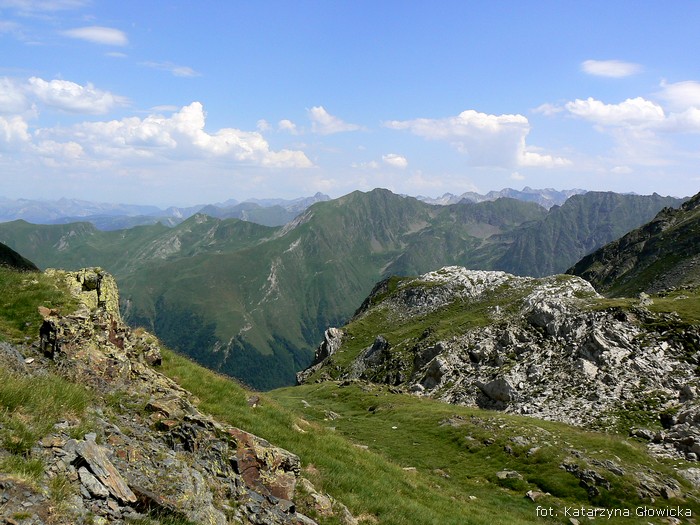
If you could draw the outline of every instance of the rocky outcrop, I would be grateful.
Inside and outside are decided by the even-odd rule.
[[[302,384],[315,372],[321,368],[322,364],[334,354],[340,346],[342,342],[342,331],[336,328],[330,327],[324,333],[324,339],[317,349],[312,364],[306,369],[297,373],[297,383]]]
[[[36,513],[33,523],[125,523],[147,518],[213,524],[311,524],[315,522],[297,512],[293,501],[301,464],[298,457],[250,433],[218,422],[197,409],[193,396],[152,367],[160,362],[158,343],[148,332],[130,330],[119,318],[117,287],[112,277],[99,269],[89,269],[78,272],[51,271],[54,276],[69,282],[80,307],[67,316],[44,307],[40,343],[31,348],[0,347],[0,361],[11,363],[18,374],[35,375],[58,374],[87,388],[96,395],[87,421],[76,420],[67,413],[65,420],[58,422],[30,453],[44,464],[46,489],[34,489],[0,474],[0,498],[3,492],[8,495],[0,514],[7,518],[48,506],[47,495],[53,480],[64,480],[68,495],[60,512]]]
[[[623,430],[628,420],[641,419],[651,430],[652,438],[662,425],[667,428],[657,437],[657,451],[698,460],[698,402],[694,394],[700,385],[696,367],[700,364],[700,328],[685,327],[682,331],[668,330],[680,321],[671,314],[654,314],[641,305],[626,309],[598,306],[600,298],[588,282],[576,277],[556,276],[540,279],[517,277],[501,272],[470,271],[459,267],[448,267],[399,284],[396,291],[379,301],[366,301],[367,307],[355,320],[372,319],[378,330],[375,341],[338,372],[330,359],[325,373],[333,373],[335,379],[361,379],[401,386],[416,395],[433,397],[450,403],[472,405],[593,428]],[[475,312],[473,320],[466,322],[467,312]],[[419,337],[420,329],[409,325],[427,326]],[[325,370],[320,362],[315,370]]]

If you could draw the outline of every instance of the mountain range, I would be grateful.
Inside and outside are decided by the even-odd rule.
[[[122,204],[101,203],[65,198],[51,201],[24,199],[9,199],[0,197],[0,222],[22,219],[36,224],[64,224],[81,221],[89,222],[99,229],[109,231],[159,223],[169,226],[174,226],[195,214],[201,212],[214,217],[227,218],[237,218],[265,225],[276,226],[285,224],[313,203],[331,199],[326,195],[317,192],[314,196],[291,199],[253,199],[240,203],[233,198],[222,203],[184,207],[170,207],[162,209],[155,206]]]
[[[165,209],[147,205],[114,204],[62,198],[57,200],[11,199],[0,197],[0,222],[22,219],[36,224],[64,224],[81,221],[90,222],[97,228],[103,230],[123,229],[160,222],[167,226],[173,226],[199,212],[216,218],[236,218],[268,226],[280,226],[286,224],[312,204],[330,199],[328,195],[318,192],[314,196],[291,199],[270,198],[266,199],[251,198],[243,202],[232,199],[219,203],[179,207],[172,206]],[[539,204],[547,209],[554,205],[562,205],[569,196],[586,192],[578,189],[558,191],[553,189],[534,189],[526,187],[521,191],[508,188],[498,191],[491,191],[484,195],[473,192],[456,195],[449,193],[437,198],[419,196],[417,199],[430,204],[449,205],[464,200],[471,202],[481,202],[506,197]]]
[[[436,206],[378,189],[367,193],[355,192],[335,200],[317,202],[285,226],[273,228],[235,219],[218,219],[198,213],[172,228],[159,224],[103,232],[86,222],[63,225],[33,225],[21,220],[0,224],[0,240],[42,267],[78,268],[97,264],[115,275],[122,291],[122,309],[126,321],[152,329],[165,343],[213,369],[232,375],[257,388],[266,389],[295,382],[295,372],[310,363],[312,351],[327,326],[337,326],[349,318],[376,282],[390,275],[416,275],[444,265],[459,265],[478,269],[503,270],[522,275],[540,276],[564,271],[587,253],[651,219],[661,208],[680,205],[680,200],[668,197],[590,192],[574,196],[548,211],[536,204],[506,198],[483,202]]]
[[[569,197],[579,194],[586,193],[586,190],[579,189],[563,190],[556,190],[551,188],[539,189],[534,189],[526,186],[521,190],[517,190],[510,188],[506,188],[498,191],[492,190],[485,194],[480,194],[476,192],[467,192],[457,195],[450,193],[445,193],[440,197],[434,198],[418,196],[417,199],[430,204],[435,204],[444,205],[455,204],[462,201],[475,202],[481,202],[493,200],[506,197],[529,202],[534,202],[547,209],[557,205],[562,205]]]

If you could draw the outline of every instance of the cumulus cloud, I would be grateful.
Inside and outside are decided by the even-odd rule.
[[[657,95],[664,100],[672,111],[684,111],[691,107],[700,108],[700,82],[694,81],[685,81],[683,82],[673,83],[669,84],[663,81],[661,85],[661,90]]]
[[[256,124],[256,128],[261,132],[270,131],[271,127],[268,121],[264,119],[259,119]]]
[[[307,111],[312,124],[312,132],[324,135],[334,134],[342,132],[355,131],[361,129],[359,125],[344,122],[343,120],[328,113],[323,106],[316,106]]]
[[[525,167],[557,168],[569,166],[573,163],[568,159],[540,153],[533,151],[528,151],[523,148],[521,151],[519,161],[519,165]]]
[[[586,60],[581,65],[581,69],[586,73],[591,75],[616,78],[620,78],[629,76],[642,72],[642,67],[638,64],[616,60]]]
[[[670,114],[664,123],[658,128],[662,131],[681,133],[696,133],[700,132],[700,108],[696,107],[691,107],[682,112]]]
[[[119,120],[96,122],[86,122],[75,126],[72,130],[74,141],[81,143],[82,147],[97,155],[114,158],[152,158],[156,157],[175,158],[209,157],[227,159],[242,163],[267,167],[309,167],[313,165],[302,151],[288,150],[272,151],[260,132],[249,132],[231,128],[224,128],[212,133],[205,131],[206,116],[201,102],[194,102],[168,117],[150,114],[147,118],[130,117]],[[42,135],[52,135],[52,130],[42,130]]]
[[[0,79],[0,113],[13,113],[15,114],[24,112],[28,108],[29,104],[23,86],[14,80],[5,77]]]
[[[408,162],[405,157],[394,153],[390,153],[382,156],[382,161],[386,164],[393,167],[397,168],[404,169],[408,166]]]
[[[28,143],[32,138],[28,132],[28,124],[21,116],[4,117],[0,116],[0,146],[22,143]]]
[[[103,45],[124,46],[128,45],[128,39],[126,35],[123,31],[113,28],[98,26],[88,26],[64,31],[61,33],[65,36],[72,38],[79,39]]]
[[[666,118],[663,108],[654,102],[638,97],[626,100],[618,104],[606,104],[590,97],[585,100],[577,99],[564,105],[567,111],[578,117],[606,126],[618,126],[641,125],[661,122]]]
[[[665,86],[661,94],[669,101],[669,108],[678,110],[667,112],[657,103],[640,97],[629,99],[617,104],[608,104],[591,98],[569,102],[564,106],[571,114],[594,123],[602,130],[618,129],[614,136],[619,139],[624,136],[626,141],[637,139],[648,141],[656,140],[654,136],[657,132],[680,133],[700,133],[700,83],[692,82],[685,82]]]
[[[148,61],[140,63],[142,65],[154,69],[165,71],[170,73],[174,76],[181,77],[193,77],[200,76],[200,73],[189,67],[175,64],[171,62],[159,62]]]
[[[532,166],[553,167],[568,164],[566,160],[531,152],[526,149],[525,138],[531,129],[528,120],[524,115],[514,114],[494,115],[481,113],[474,110],[466,110],[456,116],[439,119],[422,118],[408,121],[389,121],[384,123],[385,127],[397,130],[407,130],[414,134],[430,140],[439,140],[448,142],[461,152],[467,154],[471,165],[478,166],[513,167],[518,166]]]
[[[298,130],[296,124],[290,120],[285,119],[278,121],[278,130],[289,133],[293,135],[298,135]]]
[[[48,106],[69,112],[91,114],[105,114],[117,106],[125,105],[128,101],[123,97],[115,95],[107,91],[99,90],[89,83],[85,86],[65,80],[54,80],[48,81],[35,77],[28,79],[27,91],[40,101]]]

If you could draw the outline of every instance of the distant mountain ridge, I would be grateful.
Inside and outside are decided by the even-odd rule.
[[[466,192],[460,195],[456,195],[449,193],[445,193],[442,197],[433,198],[421,196],[416,198],[430,204],[444,205],[455,204],[465,200],[469,202],[479,202],[490,201],[506,197],[524,201],[537,203],[547,209],[557,205],[562,205],[570,196],[586,193],[587,190],[579,189],[563,190],[559,191],[551,188],[539,189],[534,189],[527,186],[521,190],[517,190],[510,188],[505,188],[499,191],[490,191],[485,194],[481,194],[474,192]]]
[[[67,224],[77,222],[90,222],[100,230],[107,231],[131,228],[137,226],[161,223],[171,228],[197,213],[203,213],[220,218],[236,218],[270,226],[279,226],[287,223],[313,203],[331,199],[320,192],[312,196],[292,199],[253,199],[240,203],[234,199],[215,204],[203,204],[187,207],[170,207],[163,209],[156,206],[106,203],[64,198],[56,200],[10,199],[0,197],[0,222],[7,222],[20,219],[37,224]]]
[[[220,219],[235,218],[269,226],[280,226],[288,223],[314,203],[330,200],[328,195],[318,192],[313,196],[290,199],[273,198],[263,199],[251,198],[241,202],[231,199],[218,203],[180,207],[172,206],[165,209],[150,205],[119,204],[63,198],[56,200],[18,199],[0,198],[0,223],[21,219],[36,224],[65,224],[84,221],[91,223],[100,230],[107,231],[131,228],[136,226],[160,223],[172,227],[197,213],[203,213]],[[522,191],[509,188],[489,192],[484,195],[473,192],[467,192],[460,195],[446,193],[441,197],[435,198],[420,196],[415,198],[429,204],[449,205],[464,201],[478,203],[505,197],[527,202],[533,202],[547,209],[564,203],[569,197],[587,192],[581,189],[557,190],[551,188],[537,189],[526,187]]]
[[[218,219],[199,213],[171,229],[160,224],[104,233],[86,222],[64,225],[33,225],[23,221],[0,224],[0,240],[34,261],[41,267],[77,268],[100,265],[117,277],[122,292],[124,317],[131,323],[151,329],[169,345],[213,369],[232,375],[262,390],[294,382],[294,373],[309,363],[311,353],[326,328],[344,323],[378,281],[392,275],[417,275],[445,265],[459,265],[475,269],[498,270],[514,268],[515,273],[539,275],[562,272],[590,251],[649,220],[663,207],[681,204],[677,199],[655,196],[621,195],[593,192],[580,195],[549,211],[534,203],[505,198],[479,203],[464,202],[447,206],[430,205],[380,188],[366,193],[355,192],[334,200],[315,203],[285,227],[268,227],[235,219]]]

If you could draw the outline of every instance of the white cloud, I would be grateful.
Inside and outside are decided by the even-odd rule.
[[[298,130],[296,124],[290,120],[285,119],[278,121],[278,130],[289,133],[293,135],[298,135]]]
[[[28,131],[28,125],[24,119],[20,116],[4,117],[0,116],[0,147],[4,144],[11,144],[26,143],[30,141],[31,137]]]
[[[524,176],[518,172],[513,172],[510,177],[511,181],[512,180],[520,181],[525,180],[525,176]]]
[[[532,110],[535,113],[542,114],[546,116],[551,116],[564,111],[563,107],[548,103],[545,103]]]
[[[69,166],[82,159],[84,155],[84,151],[81,145],[72,141],[63,143],[50,140],[45,140],[36,145],[34,151],[41,157],[45,165],[52,167],[56,167]]]
[[[590,75],[619,78],[630,76],[641,72],[643,68],[638,64],[616,60],[586,60],[581,65],[581,70]]]
[[[112,58],[126,58],[128,55],[122,52],[118,52],[114,51],[115,52],[108,52],[104,55]]]
[[[352,163],[351,166],[353,168],[365,170],[371,170],[378,169],[380,165],[379,164],[378,162],[373,160],[373,161],[366,162]]]
[[[142,65],[151,68],[168,72],[177,77],[194,77],[202,75],[190,67],[179,65],[169,62],[159,62],[148,61],[140,63]]]
[[[118,96],[106,91],[99,90],[89,83],[85,86],[65,80],[56,80],[46,81],[40,78],[33,77],[28,80],[27,90],[39,100],[48,106],[69,112],[89,114],[102,114],[106,113],[115,107],[124,105],[128,102],[124,97]]]
[[[164,104],[163,105],[159,105],[151,107],[151,111],[156,112],[166,112],[171,113],[177,111],[179,111],[180,107],[180,106]]]
[[[264,119],[259,119],[256,124],[256,128],[261,132],[270,131],[271,127],[268,121]]]
[[[670,114],[662,126],[659,127],[660,130],[665,131],[679,133],[696,133],[700,132],[700,108],[696,107],[691,107],[682,112]]]
[[[5,77],[0,79],[0,113],[13,113],[15,114],[23,112],[30,106],[22,86],[14,80]]]
[[[652,124],[662,122],[665,118],[664,110],[660,105],[640,97],[626,100],[618,104],[606,104],[590,97],[585,100],[577,99],[564,105],[571,114],[605,126],[623,126]]]
[[[339,118],[328,113],[323,106],[316,106],[307,111],[312,124],[312,132],[326,135],[342,132],[355,131],[361,129],[359,125],[344,122],[344,121]]]
[[[62,34],[69,37],[83,40],[98,44],[120,46],[125,46],[129,43],[126,35],[123,31],[113,28],[98,26],[89,26],[87,27],[77,28],[69,30],[63,31]]]
[[[551,155],[542,154],[532,151],[527,151],[523,149],[520,156],[519,165],[525,167],[557,168],[569,166],[573,163],[568,159],[560,157],[556,157]]]
[[[212,134],[204,130],[206,118],[201,102],[194,102],[168,117],[151,115],[143,119],[132,117],[117,120],[98,122],[86,122],[73,127],[71,138],[92,154],[115,159],[130,158],[196,158],[209,157],[227,159],[242,163],[266,167],[294,167],[301,168],[313,166],[311,162],[302,151],[288,150],[272,151],[263,136],[257,132],[249,132],[231,128],[223,128]],[[52,139],[71,134],[65,130],[41,130],[38,135]]]
[[[683,111],[691,107],[700,108],[700,82],[694,81],[685,81],[683,82],[673,83],[669,84],[665,82],[660,83],[662,89],[657,95],[664,100],[672,111]]]
[[[623,174],[621,175],[629,174],[633,172],[632,168],[626,165],[619,165],[612,168],[611,172],[615,174]]]
[[[601,131],[606,129],[619,128],[614,135],[618,140],[622,138],[628,143],[634,140],[644,141],[648,143],[657,142],[655,134],[659,132],[678,133],[700,133],[700,83],[692,82],[684,82],[665,86],[661,94],[669,101],[669,105],[678,111],[666,113],[660,104],[640,97],[626,100],[618,104],[606,104],[601,101],[590,98],[583,100],[578,99],[568,103],[564,106],[571,114],[595,123]]]
[[[567,160],[543,155],[526,150],[525,138],[531,129],[527,118],[518,114],[490,115],[471,110],[466,110],[456,116],[439,119],[422,118],[408,121],[391,121],[384,123],[385,127],[398,130],[407,130],[426,139],[446,141],[450,143],[459,151],[467,154],[471,165],[478,166],[513,167],[521,165],[526,166],[554,167],[569,164]]]
[[[382,160],[384,163],[396,168],[405,169],[408,165],[407,159],[403,156],[396,154],[391,153],[382,156]]]

